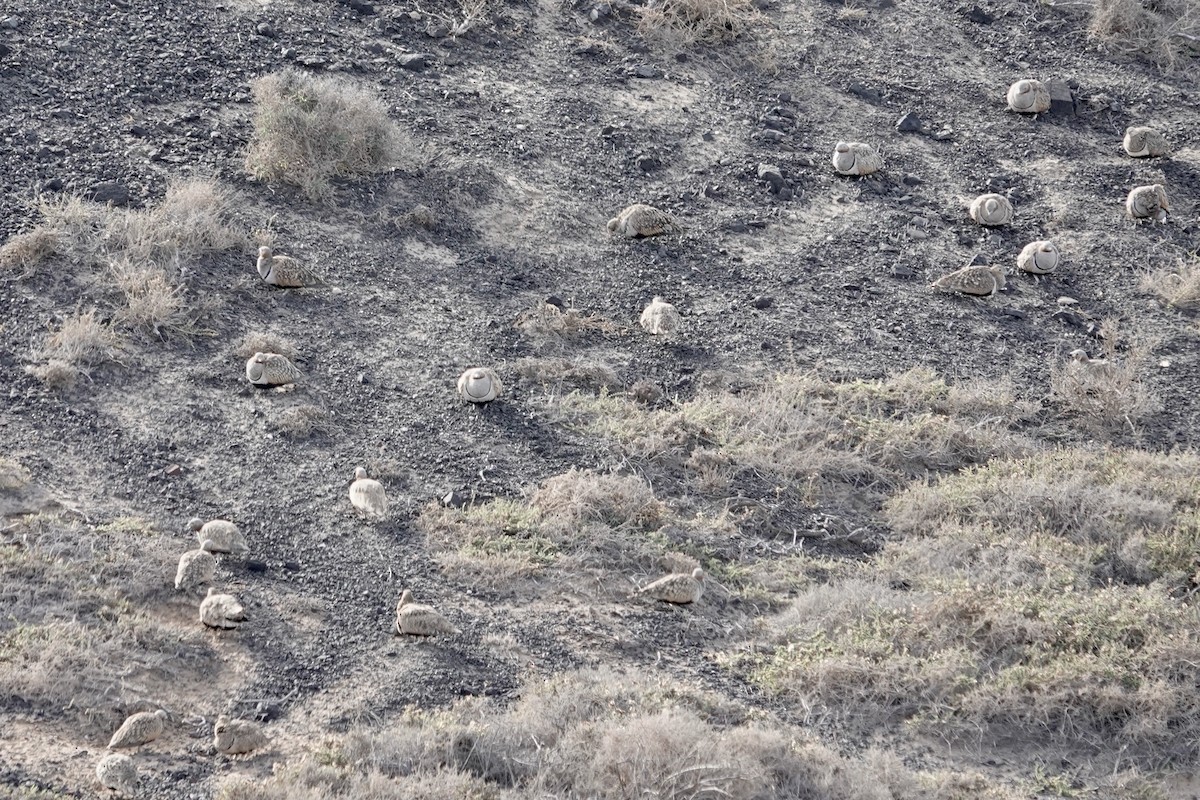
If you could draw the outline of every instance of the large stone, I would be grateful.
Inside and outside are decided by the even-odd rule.
[[[1076,101],[1069,85],[1065,81],[1051,80],[1047,85],[1051,99],[1050,114],[1055,115],[1076,116]]]
[[[130,200],[130,193],[128,188],[118,182],[105,182],[93,186],[86,191],[85,196],[88,199],[98,203],[108,203],[115,206],[127,206]]]

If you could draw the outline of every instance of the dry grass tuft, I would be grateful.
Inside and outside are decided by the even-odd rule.
[[[249,248],[249,237],[232,220],[237,201],[233,193],[213,180],[194,179],[170,183],[163,199],[157,206],[141,210],[120,209],[89,202],[73,196],[41,200],[38,207],[45,220],[44,228],[57,238],[60,251],[74,259],[88,263],[103,263],[125,260],[138,264],[151,263],[163,269],[178,269],[212,253]]]
[[[818,718],[861,731],[904,724],[951,741],[1063,748],[1109,766],[1132,764],[1143,769],[1193,765],[1200,756],[1200,702],[1192,688],[1200,677],[1200,643],[1191,633],[1200,622],[1200,610],[1190,600],[1197,590],[1196,555],[1200,550],[1200,462],[1194,454],[1064,450],[1018,459],[1000,459],[929,485],[917,483],[888,501],[885,511],[896,537],[878,554],[801,591],[791,608],[774,618],[767,656],[731,656],[736,669],[751,668],[757,682]]]
[[[59,248],[59,238],[54,231],[44,226],[40,226],[31,231],[13,236],[0,247],[0,269],[28,268],[33,266],[57,252]]]
[[[637,477],[574,470],[549,478],[533,491],[528,501],[501,499],[457,509],[428,506],[417,521],[443,568],[499,585],[502,576],[513,579],[538,575],[553,565],[572,570],[582,567],[603,568],[612,572],[648,568],[663,555],[662,540],[654,534],[667,517],[667,510],[644,480]]]
[[[675,680],[662,683],[608,668],[562,674],[524,686],[517,701],[505,709],[473,697],[441,712],[410,711],[380,730],[354,729],[342,742],[303,760],[298,767],[279,769],[265,784],[239,783],[218,796],[224,800],[336,797],[358,800],[380,797],[477,798],[585,797],[600,800],[692,800],[733,796],[750,800],[801,797],[816,800],[946,800],[963,796],[987,800],[1011,800],[1019,795],[972,774],[912,772],[893,754],[873,748],[857,759],[846,758],[810,739],[806,732],[767,722],[748,722],[744,708]]]
[[[1139,421],[1158,412],[1162,407],[1160,402],[1138,378],[1138,371],[1148,360],[1148,349],[1143,347],[1132,350],[1119,360],[1114,359],[1115,354],[1110,343],[1106,358],[1088,362],[1068,360],[1064,363],[1052,362],[1050,372],[1051,400],[1059,404],[1086,427],[1100,431],[1126,426],[1132,428]],[[1110,337],[1105,341],[1112,342],[1114,338]]]
[[[270,422],[271,429],[279,432],[292,439],[300,440],[330,433],[334,429],[327,413],[324,409],[312,404],[304,404],[287,408],[279,412]]]
[[[1166,455],[1120,450],[1059,450],[1016,460],[1003,459],[928,486],[917,484],[891,498],[884,507],[889,522],[897,535],[925,541],[909,554],[922,560],[908,569],[926,569],[925,560],[941,561],[944,569],[970,567],[973,573],[1001,585],[1026,585],[1049,582],[1057,586],[1157,583],[1177,594],[1193,590],[1200,540],[1200,486],[1193,477],[1200,473],[1200,458],[1188,453]]]
[[[94,308],[86,312],[80,312],[66,319],[58,331],[48,336],[39,355],[46,363],[30,367],[29,371],[52,388],[69,388],[80,374],[88,375],[87,368],[102,363],[116,360],[121,341],[110,325],[98,319],[98,310]]]
[[[233,352],[238,358],[249,359],[259,352],[280,354],[293,361],[298,355],[300,351],[290,340],[268,332],[255,331],[244,335]]]
[[[126,258],[109,263],[108,273],[113,285],[122,293],[124,300],[115,317],[116,321],[136,330],[147,331],[161,337],[168,331],[179,333],[189,333],[195,330],[191,325],[182,285],[172,283],[165,272],[159,267],[147,264],[138,265]]]
[[[1165,305],[1178,310],[1192,312],[1200,310],[1200,259],[1194,256],[1185,261],[1181,261],[1175,268],[1158,269],[1145,275],[1142,280],[1142,288],[1156,294]]]
[[[597,331],[605,335],[615,334],[619,328],[608,319],[598,315],[586,314],[576,309],[564,309],[550,303],[540,302],[534,306],[520,313],[513,325],[536,347],[540,349],[550,346],[560,347],[587,332]]]
[[[555,392],[560,392],[565,388],[584,388],[596,390],[618,390],[622,384],[616,372],[609,366],[601,361],[579,358],[575,359],[557,358],[525,358],[518,361],[517,370],[521,376],[548,387],[553,386]]]
[[[326,200],[332,192],[331,179],[380,172],[394,167],[410,145],[389,117],[385,106],[373,93],[342,78],[313,76],[290,68],[258,78],[252,82],[252,92],[257,105],[254,134],[246,158],[246,168],[259,180],[282,182],[299,187],[310,200]]]
[[[1088,32],[1112,51],[1128,55],[1139,55],[1149,59],[1168,72],[1181,68],[1200,55],[1200,2],[1196,0],[1163,0],[1149,4],[1136,0],[1095,0]]]
[[[698,42],[715,43],[735,39],[751,28],[762,17],[750,0],[653,0],[640,9],[638,31],[644,38],[657,40],[674,47],[688,47]]]
[[[657,484],[682,486],[725,509],[738,506],[742,528],[770,537],[793,536],[806,526],[814,508],[828,505],[856,513],[874,514],[887,491],[917,477],[956,470],[994,457],[1031,452],[1037,445],[1013,429],[1033,408],[1015,398],[1007,384],[965,384],[952,387],[927,370],[913,370],[876,382],[830,383],[810,374],[784,374],[753,390],[737,394],[717,393],[667,408],[649,408],[630,397],[570,394],[556,405],[564,423],[605,439]]]

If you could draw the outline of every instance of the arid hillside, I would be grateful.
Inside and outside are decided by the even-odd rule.
[[[0,26],[0,798],[217,798],[221,800],[601,798],[887,800],[1200,797],[1200,610],[1200,7],[1198,1],[663,0],[566,3],[547,0],[234,0],[194,3],[5,0]],[[471,368],[487,368],[502,387],[492,403],[465,403],[456,383]],[[1047,110],[1020,114],[1005,97],[1018,80],[1040,81]],[[839,174],[838,142],[867,144],[865,175]],[[640,202],[659,229],[626,237],[620,212]],[[968,209],[995,193],[996,225],[980,225]]]

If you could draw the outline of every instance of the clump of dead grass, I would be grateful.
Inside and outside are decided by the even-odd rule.
[[[120,349],[121,340],[112,327],[98,316],[98,310],[94,308],[82,311],[64,320],[58,331],[48,335],[38,355],[45,362],[31,366],[27,369],[51,388],[60,389],[72,386],[80,374],[89,375],[90,368],[99,364],[116,360]]]
[[[639,477],[574,470],[549,478],[530,492],[527,500],[498,499],[457,509],[429,505],[420,516],[417,523],[444,569],[469,574],[497,585],[507,580],[537,575],[556,565],[569,570],[587,567],[615,570],[650,566],[662,553],[662,541],[655,534],[667,517],[667,509],[644,480]]]
[[[70,196],[39,200],[38,207],[45,221],[39,230],[58,241],[58,251],[77,261],[106,264],[113,261],[126,260],[138,265],[153,264],[165,270],[189,266],[207,254],[249,248],[249,237],[234,221],[237,199],[230,190],[210,179],[193,179],[170,183],[161,202],[144,210],[115,208]]]
[[[550,303],[540,302],[518,314],[514,325],[535,347],[542,349],[552,346],[561,348],[564,344],[576,339],[586,332],[596,331],[606,335],[613,334],[619,330],[617,326],[606,318],[599,315],[585,313],[573,308],[563,308]]]
[[[1135,0],[1095,0],[1088,30],[1089,34],[1114,52],[1145,57],[1168,73],[1194,61],[1200,53],[1200,3],[1195,0],[1161,0],[1151,5]]]
[[[386,107],[373,93],[343,78],[315,76],[288,68],[256,79],[251,85],[257,107],[254,123],[254,132],[245,161],[249,173],[261,180],[282,182],[299,187],[312,201],[326,199],[332,192],[331,179],[380,172],[395,167],[410,145],[388,116]]]
[[[136,330],[151,332],[160,338],[166,331],[183,332],[194,330],[191,325],[182,285],[171,282],[162,268],[145,263],[136,264],[126,257],[109,263],[108,274],[113,285],[121,293],[123,300],[115,316],[115,321]]]
[[[754,666],[753,678],[771,691],[812,709],[815,715],[862,731],[905,723],[946,738],[966,737],[991,743],[1019,741],[1067,747],[1099,757],[1127,759],[1146,767],[1192,763],[1197,755],[1193,736],[1200,732],[1200,702],[1189,688],[1200,676],[1200,645],[1188,633],[1200,620],[1200,614],[1152,587],[1109,586],[1089,592],[1055,587],[1004,589],[948,575],[909,575],[908,587],[894,588],[867,575],[857,583],[813,587],[779,620],[775,651]]]
[[[239,358],[248,359],[260,352],[267,353],[276,353],[293,360],[298,356],[299,350],[293,342],[286,338],[269,332],[259,331],[253,331],[244,335],[234,349],[235,356]]]
[[[1160,268],[1146,274],[1142,279],[1142,287],[1158,296],[1162,303],[1177,310],[1192,312],[1200,310],[1200,259],[1194,256],[1186,260],[1182,260],[1174,268]]]
[[[1051,362],[1050,379],[1051,400],[1059,404],[1069,414],[1089,429],[1100,431],[1109,431],[1122,427],[1135,428],[1137,423],[1161,410],[1161,403],[1138,378],[1139,371],[1148,360],[1148,347],[1137,347],[1118,359],[1110,336],[1107,340],[1105,358],[1092,361],[1077,361],[1072,359],[1062,362]]]
[[[621,382],[616,372],[607,364],[598,360],[579,358],[570,359],[562,358],[525,358],[518,361],[517,370],[522,377],[532,380],[548,388],[552,386],[555,392],[560,392],[565,388],[586,388],[596,390],[612,390],[620,388]]]
[[[738,670],[751,669],[755,681],[817,718],[861,731],[905,725],[951,740],[1066,748],[1109,765],[1131,763],[1145,769],[1193,764],[1200,756],[1200,701],[1190,688],[1200,676],[1200,644],[1190,632],[1200,621],[1200,610],[1190,600],[1197,590],[1200,538],[1200,459],[1191,453],[1160,454],[1129,450],[1063,450],[1002,459],[927,483],[919,481],[891,498],[883,508],[895,538],[870,560],[850,564],[801,589],[792,607],[773,618],[766,655],[732,655],[728,661]]]
[[[750,0],[653,0],[639,9],[638,31],[644,38],[663,42],[672,47],[686,47],[699,43],[715,43],[736,39],[757,23],[761,16]]]
[[[564,424],[600,436],[657,482],[684,484],[700,496],[728,507],[731,497],[754,501],[742,506],[756,517],[743,522],[767,535],[791,535],[800,519],[818,504],[874,513],[886,492],[916,477],[952,471],[999,456],[1030,452],[1038,446],[1014,428],[1033,413],[1034,406],[1016,399],[1007,383],[949,385],[928,370],[916,369],[880,381],[830,382],[811,374],[783,374],[754,389],[738,393],[718,392],[667,408],[649,408],[626,396],[569,394],[555,405]]]
[[[827,800],[939,800],[961,796],[994,800],[1018,796],[1006,787],[969,774],[913,772],[887,751],[872,748],[858,758],[847,758],[818,743],[805,732],[768,721],[752,721],[743,707],[675,680],[666,682],[605,667],[566,673],[526,685],[517,701],[506,709],[474,697],[442,711],[408,710],[401,718],[377,730],[358,729],[295,768],[280,770],[265,784],[244,783],[220,796],[225,799],[316,797],[315,786],[332,796],[358,800],[381,796],[522,798],[526,797],[587,797],[599,800],[641,800],[648,797],[682,800],[709,797],[735,797],[747,800],[799,797]],[[416,786],[430,787],[414,796]]]
[[[321,407],[311,404],[302,404],[284,409],[276,414],[270,421],[270,426],[272,430],[279,432],[292,439],[300,440],[327,434],[333,430],[332,423],[326,411]]]
[[[884,511],[895,533],[905,537],[952,539],[951,549],[962,551],[959,557],[951,558],[934,542],[924,542],[931,559],[944,559],[944,564],[973,563],[977,570],[987,552],[1011,550],[1018,543],[1017,554],[1036,556],[1029,565],[1043,581],[1055,569],[1065,576],[1057,585],[1103,585],[1113,582],[1145,584],[1155,581],[1177,593],[1193,590],[1200,542],[1200,485],[1193,476],[1200,474],[1200,459],[1191,453],[1161,454],[1129,450],[1090,450],[1065,449],[1021,459],[1002,459],[930,485],[916,484],[888,500]],[[1025,570],[1004,569],[987,573],[988,581],[1028,584],[1032,579]]]
[[[38,227],[30,231],[13,236],[0,247],[0,269],[9,269],[18,267],[28,269],[57,252],[59,248],[59,238],[53,231],[43,227]]]

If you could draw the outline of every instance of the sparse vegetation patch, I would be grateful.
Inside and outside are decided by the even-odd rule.
[[[316,76],[288,68],[256,79],[251,85],[257,108],[254,122],[255,130],[246,158],[246,167],[256,178],[298,186],[311,200],[326,199],[332,191],[331,179],[384,171],[397,165],[407,144],[389,117],[385,106],[373,93],[342,78]]]
[[[1113,764],[1127,758],[1144,768],[1195,763],[1199,702],[1187,687],[1200,678],[1200,645],[1189,632],[1200,620],[1191,602],[1200,543],[1200,492],[1194,455],[1165,456],[1139,452],[1070,450],[995,461],[929,485],[917,484],[892,498],[884,508],[898,538],[853,573],[804,591],[791,608],[775,618],[771,655],[748,659],[762,685],[844,725],[869,729],[902,723],[938,737],[980,739],[990,743],[1035,742],[1077,749]]]
[[[690,46],[698,42],[713,43],[737,38],[753,25],[760,15],[750,0],[652,0],[639,9],[640,15],[638,26],[639,33],[646,38],[660,40],[677,47]]]
[[[1196,0],[1166,0],[1149,4],[1134,0],[1095,0],[1092,9],[1089,34],[1114,52],[1145,57],[1166,71],[1173,71],[1195,62],[1196,56],[1200,54],[1200,2]]]

